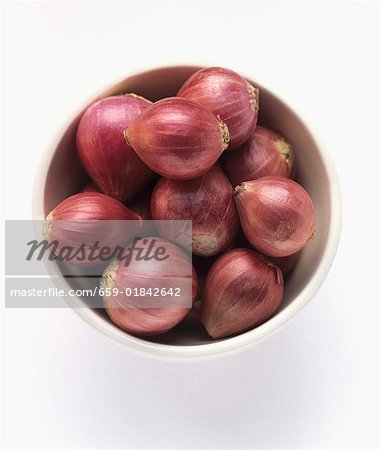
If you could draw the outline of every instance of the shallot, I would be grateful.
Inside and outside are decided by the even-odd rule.
[[[102,192],[124,202],[132,199],[157,176],[141,160],[130,146],[126,145],[123,135],[124,129],[142,113],[146,108],[150,106],[151,102],[134,94],[126,94],[115,96],[107,97],[96,102],[89,106],[81,118],[78,127],[76,136],[78,153],[84,167],[94,182]]]
[[[114,323],[127,332],[138,335],[156,335],[164,333],[179,323],[189,312],[196,297],[197,291],[197,275],[188,256],[181,249],[171,242],[158,238],[148,237],[140,242],[134,241],[120,260],[116,260],[110,264],[103,274],[101,282],[102,293],[105,307],[109,316]],[[149,256],[135,253],[131,256],[131,251],[144,250],[147,246],[150,252]]]
[[[162,178],[157,184],[153,192],[151,203],[152,216],[154,220],[172,220],[176,221],[185,220],[192,220],[192,250],[195,255],[210,256],[220,253],[228,248],[233,244],[239,225],[238,215],[233,196],[233,188],[217,163],[212,169],[201,177],[187,181],[178,181]],[[157,227],[162,236],[175,242],[182,243],[181,228],[174,222],[172,227],[167,221],[162,224],[157,223]]]
[[[229,139],[229,134],[227,126],[204,107],[189,100],[175,97],[159,101],[148,108],[133,122],[124,131],[126,142],[133,147],[136,152],[145,163],[156,172],[168,178],[179,180],[186,180],[201,176],[211,168],[228,145]]]
[[[79,193],[67,198],[53,209],[46,218],[43,230],[44,238],[50,243],[56,243],[56,251],[69,256],[60,259],[75,265],[97,265],[103,262],[102,258],[98,256],[91,257],[94,252],[94,245],[98,246],[100,251],[105,247],[109,248],[111,253],[117,247],[128,241],[141,227],[141,220],[139,216],[117,200],[100,193]],[[124,221],[133,221],[127,226]],[[94,254],[99,255],[99,251]]]
[[[264,177],[256,180],[244,182],[235,188],[235,198],[240,218],[242,228],[247,238],[253,247],[265,255],[279,257],[288,256],[302,249],[313,236],[315,228],[315,217],[313,204],[309,195],[302,186],[292,180],[282,177]]]
[[[248,139],[250,135],[255,129],[258,117],[259,101],[259,93],[258,89],[254,87],[245,79],[235,72],[226,68],[216,67],[209,67],[211,68],[202,69],[193,74],[184,84],[179,91],[177,95],[197,102],[213,112],[214,115],[224,121],[229,128],[230,136],[230,142],[229,149],[236,148]]]
[[[267,176],[280,176],[292,178],[294,167],[294,152],[292,147],[280,133],[263,127],[258,126],[250,138],[239,148],[232,152],[225,152],[222,158],[222,166],[224,171],[233,185],[235,186],[245,181],[248,181]]]
[[[225,337],[252,329],[270,318],[279,307],[283,296],[284,283],[282,274],[279,268],[266,260],[260,255],[250,250],[239,248],[231,250],[220,256],[208,273],[203,291],[201,307],[201,319],[210,336],[215,339]]]

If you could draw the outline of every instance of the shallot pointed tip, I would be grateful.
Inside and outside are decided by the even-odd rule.
[[[259,110],[259,89],[254,87],[255,86],[250,85],[249,91],[250,97],[250,102],[254,110],[257,111]]]
[[[115,278],[117,273],[118,265],[118,260],[113,260],[115,261],[111,262],[104,272],[100,281],[100,287],[103,289],[109,289],[113,288],[115,282]]]
[[[234,196],[236,196],[245,191],[246,190],[246,186],[245,183],[240,183],[242,184],[237,185],[234,190]]]
[[[131,145],[129,141],[128,132],[128,127],[124,129],[123,134],[125,141],[127,144],[127,145],[131,146]]]
[[[222,151],[226,150],[228,148],[230,140],[230,136],[228,128],[226,124],[222,121],[221,120],[220,125],[221,133],[223,141],[223,147]]]

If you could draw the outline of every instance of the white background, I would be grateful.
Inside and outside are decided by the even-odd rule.
[[[2,3],[3,126],[4,198],[6,218],[30,218],[31,192],[38,162],[52,135],[82,102],[108,84],[146,67],[183,63],[200,63],[226,66],[249,75],[273,89],[314,126],[332,154],[341,180],[344,204],[344,220],[341,243],[334,266],[317,296],[292,322],[275,335],[244,353],[215,361],[189,364],[160,362],[131,354],[93,330],[71,310],[3,310],[4,447],[54,447],[235,448],[245,447],[266,448],[373,448],[381,445],[377,427],[380,417],[380,172],[381,168],[380,115],[380,5],[359,3],[223,3],[219,2],[127,3]]]

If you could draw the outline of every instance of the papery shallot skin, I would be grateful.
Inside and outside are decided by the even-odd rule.
[[[241,225],[247,239],[255,249],[267,256],[282,257],[291,255],[302,249],[313,236],[315,229],[315,215],[312,200],[303,187],[294,181],[283,177],[264,177],[256,180],[245,182],[235,187],[235,199],[239,214]]]
[[[258,117],[259,101],[259,91],[255,88],[245,79],[235,72],[226,68],[216,67],[210,67],[198,71],[191,76],[184,84],[178,92],[177,96],[192,100],[204,106],[212,112],[215,116],[220,118],[228,127],[230,135],[230,140],[229,149],[233,149],[237,147],[247,140],[256,127]]]
[[[280,176],[292,178],[294,167],[294,152],[291,146],[281,134],[273,130],[261,126],[257,126],[254,132],[248,140],[240,147],[233,152],[225,152],[221,161],[222,167],[225,173],[233,185],[235,186],[243,182],[267,176]]]
[[[192,220],[192,251],[195,255],[212,256],[226,250],[233,244],[239,225],[239,219],[233,196],[233,188],[217,163],[211,170],[202,176],[193,180],[183,181],[171,180],[167,178],[160,179],[156,185],[151,200],[151,211],[153,220]],[[183,244],[178,225],[172,227],[165,221],[161,227],[159,222],[156,226],[162,236],[175,242]]]
[[[58,250],[69,245],[75,252],[81,245],[85,245],[86,249],[96,241],[102,246],[114,247],[127,242],[141,227],[141,220],[139,216],[117,200],[104,194],[87,192],[76,194],[67,198],[54,208],[48,215],[44,223],[43,237],[50,243],[54,241],[58,241]],[[66,262],[75,265],[87,266],[98,265],[103,262],[98,259],[91,261],[86,258],[82,260],[77,258]],[[123,221],[133,221],[128,228]],[[116,221],[112,223],[103,221]]]
[[[197,290],[197,275],[188,256],[176,245],[168,241],[154,237],[150,237],[146,240],[154,242],[152,252],[159,248],[164,247],[169,258],[163,261],[149,260],[138,260],[134,257],[127,266],[122,260],[116,260],[105,270],[101,282],[101,288],[106,289],[116,290],[118,295],[107,295],[103,296],[104,305],[111,320],[123,330],[135,335],[149,336],[162,334],[174,327],[190,312],[192,305],[196,298]],[[167,290],[174,284],[180,288],[182,297],[170,297],[162,295],[154,297],[146,296],[137,296],[133,299],[126,294],[126,290],[131,289],[140,293],[140,289],[150,290],[159,289],[160,294],[163,288]]]
[[[127,127],[124,134],[127,143],[132,146],[141,159],[152,169],[161,175],[171,179],[180,180],[189,180],[200,176],[210,170],[227,146],[229,141],[229,133],[225,124],[219,120],[208,110],[199,104],[186,99],[173,97],[161,100],[155,103],[144,111],[138,118]]]
[[[126,144],[123,134],[124,129],[142,113],[146,108],[150,106],[151,102],[134,94],[126,94],[103,98],[89,106],[83,115],[78,125],[76,138],[78,154],[85,169],[92,179],[102,192],[123,202],[131,200],[157,176],[144,164],[131,147]]]
[[[201,319],[209,335],[215,339],[226,337],[252,329],[268,320],[278,309],[283,298],[284,284],[283,277],[280,269],[255,252],[247,249],[238,248],[229,251],[220,256],[209,271],[203,290],[203,294],[201,306]]]

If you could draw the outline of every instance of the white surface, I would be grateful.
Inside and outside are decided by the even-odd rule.
[[[143,68],[181,62],[223,65],[250,74],[274,90],[312,122],[331,151],[341,180],[344,204],[344,218],[342,240],[336,262],[326,282],[311,304],[289,325],[253,349],[228,359],[190,364],[158,362],[130,354],[89,327],[72,311],[3,310],[4,422],[4,447],[104,447],[179,448],[183,447],[374,448],[381,445],[377,427],[380,416],[380,319],[379,257],[380,203],[379,199],[380,143],[380,8],[378,4],[260,3],[66,3],[3,3],[3,152],[5,156],[5,217],[10,218],[29,218],[31,189],[37,164],[51,134],[79,103],[110,82]]]

